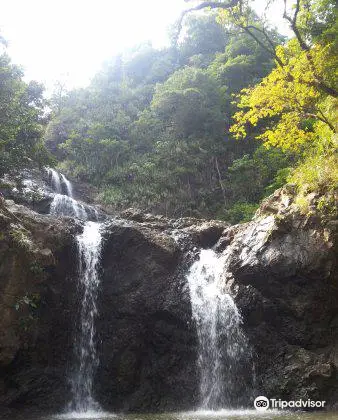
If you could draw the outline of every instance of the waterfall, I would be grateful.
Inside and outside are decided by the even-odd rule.
[[[62,193],[61,181],[60,176],[58,172],[51,168],[46,168],[48,175],[49,181],[53,189],[56,193]]]
[[[93,377],[98,364],[95,341],[95,319],[97,312],[97,295],[99,283],[99,263],[101,248],[101,235],[99,223],[89,221],[85,224],[83,233],[77,236],[78,255],[79,287],[79,291],[81,294],[81,307],[79,331],[75,341],[76,371],[71,378],[72,392],[72,400],[70,404],[70,409],[79,412],[86,412],[100,409],[99,405],[94,399],[92,395]]]
[[[74,217],[85,220],[87,219],[87,214],[85,206],[81,204],[77,201],[70,197],[62,194],[55,194],[50,208],[50,214],[67,216]]]
[[[66,195],[72,198],[73,198],[72,186],[70,181],[62,174],[60,174],[61,179],[65,186],[66,191]]]
[[[97,220],[98,216],[96,209],[93,208],[89,209],[88,206],[85,206],[73,198],[73,191],[71,182],[62,174],[57,172],[51,168],[46,168],[48,175],[49,181],[51,186],[55,192],[50,208],[50,214],[66,216],[80,218],[78,219],[86,220],[91,217]]]
[[[238,406],[241,399],[247,391],[246,377],[251,376],[252,366],[251,352],[246,338],[241,328],[242,320],[239,312],[231,296],[224,290],[223,271],[226,265],[225,257],[219,258],[213,250],[201,250],[199,260],[192,265],[187,277],[189,287],[192,309],[192,315],[196,325],[198,340],[198,363],[200,374],[200,405],[202,409],[217,409]]]
[[[101,408],[92,396],[93,379],[98,363],[98,358],[96,353],[95,332],[95,320],[97,312],[97,295],[99,283],[99,263],[101,251],[101,224],[96,222],[88,221],[89,216],[98,220],[98,214],[96,209],[82,204],[73,198],[72,186],[69,180],[63,175],[50,168],[46,168],[48,173],[50,183],[55,193],[50,208],[50,214],[75,217],[86,221],[83,232],[76,237],[76,241],[78,253],[78,287],[81,303],[79,324],[74,340],[75,364],[73,373],[70,379],[72,391],[72,398],[68,408],[78,413],[87,413],[93,411],[97,411]]]

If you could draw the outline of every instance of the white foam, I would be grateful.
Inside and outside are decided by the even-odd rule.
[[[229,418],[244,417],[245,419],[255,417],[259,418],[277,416],[283,415],[287,414],[286,411],[268,410],[264,412],[255,410],[243,409],[236,410],[226,409],[219,410],[199,410],[179,413],[180,418],[184,418],[193,420],[202,419],[211,419],[228,420]]]
[[[102,411],[87,410],[89,411],[83,412],[74,411],[62,414],[56,415],[55,418],[60,419],[68,420],[75,419],[81,420],[82,419],[98,419],[117,418],[116,414],[111,413]]]

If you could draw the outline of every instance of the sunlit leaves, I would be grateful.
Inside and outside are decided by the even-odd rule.
[[[277,67],[259,84],[254,87],[242,91],[238,106],[241,110],[234,115],[235,123],[230,130],[239,138],[245,136],[250,125],[255,126],[260,122],[264,120],[262,132],[258,137],[264,141],[267,146],[278,146],[284,149],[300,150],[306,143],[312,143],[317,137],[314,127],[318,122],[330,124],[330,115],[325,116],[322,104],[326,96],[316,87],[316,78],[319,73],[324,79],[331,63],[331,58],[328,52],[328,48],[313,46],[310,52],[312,61],[315,68],[315,73],[309,65],[307,52],[300,50],[297,40],[291,40],[286,47],[279,46],[276,52],[283,65]]]

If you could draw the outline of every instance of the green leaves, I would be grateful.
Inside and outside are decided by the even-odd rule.
[[[47,152],[44,148],[41,140],[44,129],[44,101],[42,96],[43,88],[38,82],[31,82],[27,85],[22,79],[23,74],[19,68],[12,64],[8,55],[4,54],[0,56],[0,175],[9,171],[22,168],[28,166],[47,163],[49,159]]]

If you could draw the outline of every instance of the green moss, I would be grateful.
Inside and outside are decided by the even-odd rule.
[[[301,214],[306,215],[307,215],[310,213],[309,202],[307,198],[304,195],[300,194],[301,195],[297,195],[295,199],[295,203],[299,210]]]
[[[10,235],[12,239],[19,247],[23,249],[28,250],[31,248],[32,242],[30,238],[29,239],[28,231],[22,227],[17,225],[11,225]]]
[[[334,194],[326,194],[328,195],[323,196],[319,199],[317,204],[317,208],[321,213],[332,216],[337,216],[337,209],[336,202]]]
[[[18,299],[14,306],[14,307],[17,311],[25,307],[27,307],[32,310],[36,310],[40,304],[41,300],[41,297],[39,293],[34,293],[30,294],[27,294],[23,296],[24,297]]]
[[[32,273],[36,275],[42,275],[44,272],[44,267],[42,267],[40,263],[36,261],[33,261],[30,265],[30,267],[29,268]]]
[[[34,293],[30,294],[27,294],[21,298],[18,299],[14,305],[14,309],[22,314],[19,319],[19,328],[27,332],[32,325],[37,319],[37,311],[40,305],[41,301],[41,297],[39,293]]]

